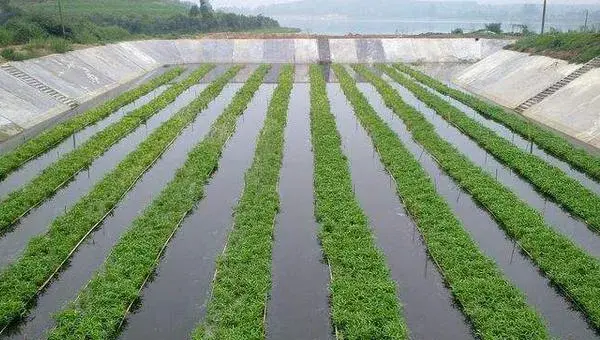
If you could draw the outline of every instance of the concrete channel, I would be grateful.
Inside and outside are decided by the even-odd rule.
[[[244,113],[238,120],[235,134],[226,145],[219,163],[219,168],[205,188],[205,195],[193,212],[186,218],[167,248],[153,278],[142,291],[141,302],[137,309],[128,318],[120,338],[125,339],[187,339],[198,323],[203,320],[210,295],[217,257],[222,252],[233,221],[232,213],[244,186],[244,174],[253,159],[257,136],[263,124],[268,103],[275,85],[265,84],[260,88]]]
[[[99,269],[113,247],[140,212],[151,203],[153,198],[157,196],[172,178],[176,170],[183,165],[186,160],[188,152],[206,136],[212,123],[222,112],[240,86],[236,84],[229,84],[223,91],[191,124],[187,126],[153,166],[141,178],[118,205],[112,213],[80,247],[71,259],[69,264],[37,299],[35,306],[25,318],[23,322],[10,329],[7,338],[14,339],[36,339],[45,337],[47,331],[53,327],[54,323],[52,315],[58,312],[68,301],[73,300],[81,289]]]
[[[478,338],[428,253],[422,237],[397,196],[394,182],[379,159],[371,140],[354,115],[330,67],[331,63],[372,63],[415,62],[446,80],[453,79],[462,87],[449,83],[453,88],[467,89],[509,107],[536,89],[521,94],[516,88],[501,99],[498,91],[520,79],[524,84],[537,83],[535,89],[564,76],[578,67],[536,57],[526,58],[517,52],[500,50],[510,41],[499,39],[465,39],[368,37],[315,37],[271,39],[199,39],[128,41],[0,66],[0,152],[5,152],[45,128],[97,104],[128,86],[160,73],[166,65],[187,65],[188,70],[201,63],[216,63],[217,67],[163,110],[121,139],[50,198],[35,208],[0,238],[0,272],[16,260],[32,238],[42,235],[54,219],[64,213],[156,129],[188,103],[234,63],[246,65],[214,101],[175,140],[88,239],[80,245],[70,261],[38,297],[28,314],[0,337],[13,339],[43,338],[54,325],[53,315],[72,300],[101,266],[111,250],[136,217],[153,201],[185,160],[189,151],[206,136],[210,127],[251,73],[262,63],[274,63],[265,80],[236,126],[236,132],[226,144],[217,170],[205,188],[204,196],[170,241],[153,276],[143,289],[140,299],[122,327],[120,339],[188,338],[192,330],[204,319],[210,297],[215,266],[231,230],[234,209],[244,185],[244,173],[252,162],[257,138],[283,62],[297,65],[290,106],[279,189],[281,200],[274,231],[271,290],[264,320],[267,339],[296,338],[334,339],[329,306],[329,275],[317,237],[319,227],[314,218],[313,163],[310,139],[308,64],[322,63],[329,99],[349,162],[355,193],[370,222],[375,240],[387,261],[412,339],[471,339]],[[550,281],[486,211],[451,179],[413,138],[400,118],[387,108],[376,90],[350,70],[362,93],[435,182],[436,187],[484,254],[490,257],[546,321],[551,335],[558,338],[599,339],[600,335],[571,301]],[[567,237],[591,255],[600,258],[600,236],[533,187],[392,80],[384,76],[408,104],[421,111],[439,135],[543,215],[548,225]],[[599,97],[592,96],[600,82],[594,82],[600,73],[592,71],[523,114],[593,146],[597,144],[600,122],[590,114]],[[59,143],[0,181],[0,199],[31,181],[47,167],[131,111],[147,103],[169,87],[164,85]],[[467,106],[427,88],[524,151],[537,155],[600,195],[600,183]],[[565,122],[553,108],[548,119],[541,111],[561,98],[561,109],[574,103],[568,96],[587,102],[573,111],[586,113],[571,131],[564,127]],[[508,74],[501,74],[510,65],[516,68]],[[518,75],[518,70],[530,67],[528,72]],[[70,108],[68,102],[81,105],[76,109]]]
[[[359,84],[360,89],[380,116],[397,135],[408,150],[417,158],[424,169],[435,182],[438,193],[445,199],[471,236],[479,246],[483,253],[493,259],[511,282],[525,294],[528,303],[538,311],[546,321],[549,330],[552,335],[562,339],[596,339],[600,337],[588,323],[584,315],[553,286],[549,279],[545,277],[529,258],[501,229],[490,214],[476,203],[469,193],[464,191],[444,172],[430,155],[418,144],[411,138],[411,134],[406,127],[401,119],[388,109],[376,90],[370,84]]]

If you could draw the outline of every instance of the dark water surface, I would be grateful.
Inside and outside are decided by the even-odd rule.
[[[600,257],[600,235],[593,231],[581,220],[571,215],[557,204],[550,200],[541,193],[539,193],[533,185],[496,159],[476,143],[421,102],[409,91],[389,78],[385,77],[395,89],[396,88],[406,103],[418,109],[429,122],[434,126],[436,131],[440,136],[458,149],[471,161],[483,169],[512,191],[532,207],[542,213],[547,224],[566,236],[593,256]]]
[[[384,253],[393,278],[398,284],[398,297],[404,306],[404,314],[412,339],[466,339],[473,338],[471,328],[461,311],[455,304],[452,296],[436,267],[427,255],[426,248],[414,223],[407,214],[396,193],[395,185],[382,165],[369,137],[356,118],[338,84],[328,84],[328,93],[343,143],[343,148],[350,164],[355,193],[370,222],[379,247]]]
[[[244,186],[244,172],[252,163],[257,136],[263,124],[268,103],[274,89],[274,85],[262,85],[244,114],[238,120],[236,132],[226,145],[219,163],[219,168],[205,188],[204,197],[192,214],[187,217],[167,247],[153,279],[143,290],[139,309],[129,316],[120,338],[125,339],[187,339],[196,326],[204,317],[210,294],[217,256],[221,254],[233,222],[232,213]]]
[[[292,92],[285,135],[285,146],[279,186],[280,202],[280,210],[275,224],[272,270],[272,286],[267,313],[267,339],[330,339],[332,332],[329,313],[328,295],[329,273],[327,265],[322,261],[323,257],[317,236],[319,227],[314,218],[313,171],[313,155],[311,149],[310,122],[310,107],[309,84],[295,84]]]
[[[175,141],[156,162],[149,171],[145,173],[119,204],[112,213],[86,241],[82,244],[74,255],[69,264],[53,283],[40,295],[35,306],[21,325],[13,331],[11,339],[41,339],[54,324],[51,314],[58,312],[67,302],[73,300],[81,289],[101,266],[112,248],[135,219],[151,202],[174,176],[176,170],[182,166],[187,158],[188,153],[208,132],[211,124],[222,112],[241,85],[227,85],[221,94],[189,125],[182,132]]]
[[[38,157],[31,160],[15,171],[8,175],[5,179],[0,182],[0,199],[4,199],[11,192],[23,186],[33,179],[45,169],[64,155],[74,150],[92,137],[92,136],[101,131],[111,124],[121,119],[128,113],[146,104],[164,92],[169,86],[163,85],[143,96],[131,103],[120,108],[95,124],[88,126],[69,137]]]
[[[545,319],[549,330],[552,335],[563,339],[594,339],[599,337],[587,323],[583,313],[573,309],[572,304],[566,300],[520,249],[502,230],[488,212],[479,206],[468,193],[464,191],[448,176],[439,167],[432,157],[419,145],[413,141],[411,134],[406,128],[401,119],[388,109],[377,92],[370,84],[359,84],[359,88],[366,96],[379,115],[398,136],[407,149],[417,158],[424,169],[434,181],[438,192],[446,201],[484,254],[492,258],[510,281],[525,294],[528,303],[536,309]]]
[[[22,252],[31,237],[45,232],[53,219],[67,211],[99,181],[152,133],[156,129],[181,109],[189,104],[207,85],[200,84],[191,87],[164,109],[154,115],[146,122],[141,125],[114,145],[105,153],[93,161],[89,168],[78,173],[71,182],[56,192],[54,196],[34,209],[17,223],[14,228],[0,239],[0,269],[15,260]]]

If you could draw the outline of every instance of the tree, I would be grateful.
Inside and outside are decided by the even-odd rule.
[[[0,11],[4,12],[8,12],[10,9],[10,0],[0,0]]]
[[[196,6],[195,4],[190,8],[189,15],[191,17],[198,17],[200,14],[200,9],[197,4]]]
[[[203,19],[212,19],[214,14],[213,11],[212,7],[210,4],[209,0],[200,0],[200,13]]]

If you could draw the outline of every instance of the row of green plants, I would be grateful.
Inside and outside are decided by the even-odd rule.
[[[96,134],[76,149],[67,154],[47,168],[33,180],[21,188],[9,194],[5,200],[0,203],[0,232],[5,231],[19,220],[23,215],[42,202],[52,197],[56,191],[65,185],[79,172],[87,167],[98,157],[148,119],[172,103],[180,94],[193,85],[198,83],[209,71],[213,69],[214,65],[207,64],[201,66],[186,79],[172,86],[147,104],[135,110],[130,112],[121,119]]]
[[[358,89],[355,81],[342,66],[334,64],[333,68],[343,90],[360,122],[370,135],[383,163],[395,180],[397,192],[420,231],[427,246],[428,251],[439,267],[454,296],[472,323],[477,334],[484,339],[515,339],[519,338],[538,339],[549,338],[542,318],[527,303],[522,293],[506,279],[494,262],[483,254],[442,197],[438,195],[432,181],[416,159],[402,144],[398,137],[377,114],[366,98]]]
[[[321,226],[319,236],[324,253],[331,269],[330,297],[332,322],[339,339],[409,339],[409,333],[403,317],[402,305],[397,298],[397,287],[391,276],[383,255],[377,247],[369,226],[368,220],[355,197],[348,162],[342,151],[341,141],[327,96],[326,84],[321,67],[316,65],[310,65],[311,130],[314,159],[315,210],[316,218]]]
[[[73,134],[83,129],[88,126],[96,123],[105,118],[122,107],[131,103],[161,86],[171,81],[181,74],[185,70],[180,67],[176,67],[161,75],[153,79],[138,87],[129,91],[125,92],[117,97],[106,102],[101,105],[78,115],[45,131],[9,152],[0,156],[0,179],[6,178],[6,176],[17,169],[30,160],[42,154]]]
[[[498,182],[484,170],[474,164],[449,143],[436,134],[435,129],[419,111],[403,102],[401,95],[389,84],[362,66],[355,69],[376,87],[386,103],[404,122],[415,140],[423,146],[437,161],[442,169],[450,175],[462,188],[470,193],[477,202],[487,209],[511,238],[515,240],[552,282],[583,311],[594,326],[600,330],[600,305],[597,301],[600,297],[600,262],[577,246],[570,240],[545,223],[543,216],[525,203],[515,194]]]
[[[216,274],[213,284],[213,293],[209,305],[205,324],[198,327],[194,334],[193,339],[265,339],[264,316],[271,284],[271,267],[274,221],[279,208],[278,182],[283,153],[284,135],[290,96],[294,80],[294,67],[286,64],[281,71],[277,86],[270,102],[264,126],[258,138],[253,164],[245,175],[245,187],[235,212],[233,229],[229,236],[225,252],[217,261]]]
[[[133,151],[111,172],[95,185],[93,189],[64,214],[55,219],[50,225],[48,232],[44,235],[33,237],[29,242],[22,256],[0,274],[0,329],[14,320],[29,307],[32,300],[37,294],[62,267],[78,247],[92,231],[100,227],[102,222],[141,177],[167,149],[185,127],[221,92],[224,87],[239,71],[240,67],[233,67],[207,87],[195,100],[164,123]]]
[[[454,89],[431,77],[410,67],[397,63],[394,67],[433,89],[443,94],[453,98],[472,108],[485,117],[495,121],[503,125],[524,138],[533,142],[539,147],[554,156],[568,163],[574,167],[584,172],[592,178],[600,181],[600,158],[590,154],[583,149],[576,147],[563,137],[557,134],[547,130],[512,113],[497,105],[492,104],[460,90]]]
[[[531,183],[541,192],[552,199],[573,214],[584,220],[589,227],[596,231],[600,231],[600,197],[573,178],[564,173],[561,169],[551,165],[539,157],[522,150],[510,141],[496,134],[493,130],[486,127],[440,97],[391,67],[384,65],[378,65],[379,69],[383,71],[394,80],[412,92],[423,103],[434,110],[443,118],[455,126],[493,156],[508,166]]]
[[[133,223],[112,250],[100,271],[96,273],[81,291],[77,298],[56,315],[57,326],[50,332],[49,339],[100,339],[115,338],[126,315],[135,301],[139,298],[142,288],[156,267],[163,251],[183,220],[203,197],[205,184],[217,169],[222,150],[225,144],[235,131],[237,120],[243,113],[265,77],[270,67],[263,65],[256,70],[246,83],[237,93],[230,104],[212,125],[207,137],[195,146],[189,154],[185,163],[175,174],[173,179]],[[197,108],[192,108],[186,113],[197,112]]]

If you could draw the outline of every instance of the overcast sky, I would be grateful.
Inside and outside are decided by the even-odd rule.
[[[254,7],[276,3],[282,3],[289,2],[295,0],[211,0],[213,6],[218,7],[230,6],[245,7]],[[483,3],[506,3],[504,4],[513,3],[542,3],[542,0],[477,0],[478,2]],[[600,0],[548,0],[548,4],[556,3],[579,4],[600,4]],[[454,1],[452,0],[430,0],[433,1]],[[402,0],[396,0],[400,2]],[[421,0],[426,1],[428,0]]]

